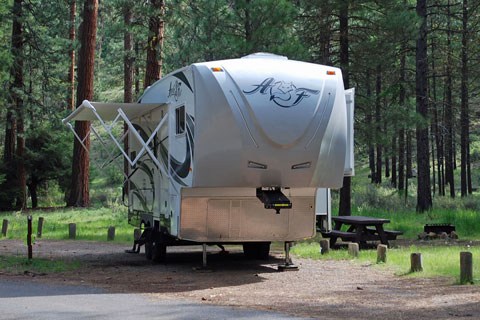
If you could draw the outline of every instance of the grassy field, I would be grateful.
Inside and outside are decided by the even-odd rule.
[[[26,239],[27,223],[27,215],[32,215],[33,219],[33,234],[36,235],[38,221],[38,217],[43,217],[44,221],[42,239],[68,239],[68,223],[76,223],[77,240],[107,241],[107,230],[109,226],[115,226],[115,241],[120,242],[129,242],[133,241],[133,226],[128,225],[126,208],[120,207],[115,209],[110,208],[94,209],[64,209],[46,212],[39,211],[29,212],[28,214],[18,212],[0,213],[0,221],[7,218],[9,222],[7,239]]]
[[[73,261],[68,262],[60,260],[56,260],[34,259],[29,260],[25,257],[9,256],[0,257],[0,270],[8,272],[19,273],[23,273],[27,271],[35,273],[44,273],[61,272],[73,270],[79,267],[81,265],[77,262]]]
[[[480,277],[480,264],[476,262],[480,256],[480,247],[470,247],[470,248],[455,246],[410,246],[412,247],[389,249],[387,253],[387,263],[376,264],[377,254],[376,250],[361,250],[358,259],[353,260],[358,263],[368,263],[376,265],[380,268],[388,268],[394,270],[397,275],[413,277],[431,277],[440,276],[451,277],[453,283],[459,283],[459,255],[461,251],[471,251],[474,258],[474,275],[475,283],[479,285]],[[300,257],[325,260],[329,259],[344,260],[352,260],[346,249],[332,250],[327,254],[323,255],[320,254],[320,247],[318,243],[300,243],[292,248],[292,253]],[[421,252],[423,261],[424,272],[409,273],[410,263],[410,253]]]

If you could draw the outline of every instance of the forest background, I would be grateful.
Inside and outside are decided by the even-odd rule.
[[[60,122],[85,98],[96,101],[132,102],[139,98],[145,88],[169,72],[195,62],[235,58],[256,52],[269,52],[286,56],[291,59],[341,67],[346,88],[356,87],[355,129],[356,177],[344,179],[344,188],[334,195],[340,214],[346,215],[369,208],[388,210],[416,210],[421,212],[437,207],[475,210],[480,208],[480,200],[475,192],[480,184],[480,129],[479,125],[480,47],[480,0],[386,0],[382,1],[352,0],[162,0],[135,1],[115,0],[56,1],[48,0],[0,0],[0,155],[0,210],[17,210],[40,206],[112,206],[120,203],[123,175],[114,166],[101,169],[89,164],[88,157],[74,146],[73,135]],[[76,132],[86,132],[89,123],[79,124]],[[102,157],[101,153],[92,152],[91,158]],[[461,196],[463,201],[451,199]]]

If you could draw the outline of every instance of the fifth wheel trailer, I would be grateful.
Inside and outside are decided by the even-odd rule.
[[[113,151],[107,147],[108,143],[113,144],[129,163],[125,186],[128,203],[129,223],[142,228],[147,258],[161,260],[165,258],[167,246],[197,243],[202,244],[217,244],[234,243],[243,244],[245,253],[257,257],[268,257],[270,241],[290,242],[315,236],[316,226],[323,231],[330,231],[330,188],[341,188],[344,176],[354,175],[353,144],[354,89],[344,90],[341,70],[334,67],[289,60],[285,57],[262,53],[257,53],[238,59],[196,63],[173,72],[147,88],[137,104],[85,102],[62,122],[74,131],[71,122],[78,120],[95,120],[89,134],[96,137],[114,159]],[[124,123],[128,126],[128,133],[122,137],[115,133],[113,128]],[[109,142],[97,132],[105,130]],[[123,148],[125,136],[128,140],[128,148]],[[84,138],[74,134],[83,144]]]

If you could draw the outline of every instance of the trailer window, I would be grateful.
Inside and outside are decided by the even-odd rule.
[[[177,108],[175,113],[176,119],[176,134],[183,134],[185,131],[185,106],[180,106],[182,107]]]

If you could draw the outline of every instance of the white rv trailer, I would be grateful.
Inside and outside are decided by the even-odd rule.
[[[75,120],[97,120],[130,164],[126,179],[128,201],[129,223],[144,229],[143,236],[147,258],[161,260],[165,258],[166,246],[196,243],[242,243],[246,254],[257,257],[267,257],[271,241],[289,242],[315,236],[317,224],[320,231],[330,231],[330,188],[341,188],[343,177],[354,175],[353,146],[353,123],[354,89],[344,90],[341,70],[337,68],[290,60],[282,56],[260,53],[237,59],[196,63],[173,72],[147,88],[137,104],[85,102],[62,122],[72,128],[71,122]],[[123,121],[128,125],[128,149],[123,148],[123,137],[114,136],[112,128]],[[93,122],[91,132],[100,138]]]

